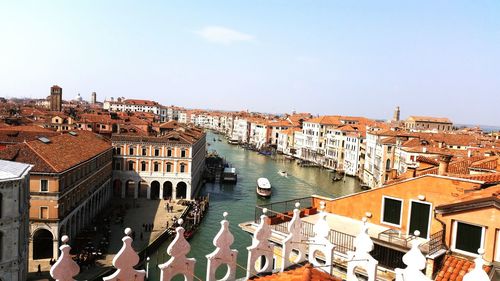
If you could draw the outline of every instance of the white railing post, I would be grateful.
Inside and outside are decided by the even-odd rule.
[[[66,244],[69,240],[68,236],[64,235],[61,240],[63,245],[59,247],[61,253],[58,259],[55,264],[51,267],[50,272],[51,277],[58,281],[76,281],[72,278],[75,276],[81,271],[77,263],[71,258],[70,253],[71,247]]]
[[[464,276],[463,281],[489,281],[490,279],[487,274],[484,270],[483,267],[485,263],[483,259],[484,251],[482,248],[478,249],[479,256],[474,260],[475,266],[473,270],[472,270]]]
[[[420,243],[415,239],[412,243],[412,247],[403,257],[403,262],[407,267],[404,269],[395,268],[396,275],[396,281],[432,281],[420,271],[426,268],[426,258],[421,252],[419,247]],[[415,232],[415,236],[419,237],[420,233],[417,229]]]
[[[367,219],[365,216],[363,219],[363,224],[360,233],[356,237],[354,241],[355,250],[354,252],[350,251],[347,252],[348,257],[347,276],[347,281],[359,281],[355,274],[355,268],[358,267],[364,268],[368,276],[368,281],[375,281],[377,274],[378,261],[373,258],[370,254],[374,247],[374,243],[368,233]]]
[[[283,240],[283,247],[281,261],[282,259],[282,263],[281,273],[283,271],[294,263],[296,264],[301,263],[306,260],[307,246],[303,238],[302,232],[302,222],[300,216],[300,204],[298,201],[295,205],[295,208],[293,212],[293,219],[289,222],[288,229],[289,233],[287,237]],[[292,262],[290,256],[294,251],[294,250],[298,252],[298,256]]]
[[[272,267],[274,252],[274,246],[269,240],[271,237],[271,229],[267,221],[268,217],[265,215],[267,212],[267,208],[263,208],[263,214],[260,218],[260,222],[253,236],[252,241],[252,245],[247,248],[248,252],[247,269],[246,278],[248,279],[258,273],[268,272],[272,272]],[[265,258],[264,264],[261,264],[263,260],[260,261],[260,270],[256,268],[256,263],[261,256]]]
[[[234,237],[229,229],[229,222],[226,220],[228,213],[224,211],[223,216],[224,219],[221,222],[221,227],[219,231],[213,240],[213,244],[216,248],[212,253],[206,256],[207,260],[207,268],[206,281],[214,281],[218,280],[227,281],[231,281],[236,279],[236,267],[238,251],[230,248],[234,241]],[[216,279],[215,273],[218,267],[223,265],[227,265],[228,269],[227,274],[221,279]]]
[[[182,219],[178,219],[178,225],[179,225],[176,229],[176,236],[167,249],[167,254],[172,257],[168,261],[163,264],[158,265],[161,272],[160,275],[160,281],[169,281],[175,276],[179,274],[184,275],[186,281],[193,281],[194,275],[194,271],[196,260],[193,258],[187,258],[186,256],[190,251],[190,245],[184,236],[185,229],[182,227],[183,221]]]
[[[330,232],[330,228],[326,219],[327,213],[324,211],[325,207],[325,202],[322,201],[320,204],[320,209],[319,218],[313,228],[315,235],[311,240],[310,238],[308,255],[309,261],[313,266],[331,275],[332,273],[332,268],[331,264],[333,260],[335,245],[329,241],[328,237]],[[324,263],[320,263],[317,258],[316,255],[317,252],[322,254],[325,260]]]
[[[123,280],[138,281],[144,281],[146,273],[144,270],[137,270],[133,268],[139,263],[139,257],[132,246],[133,239],[129,236],[132,234],[132,230],[130,228],[126,228],[124,232],[125,232],[125,236],[122,238],[123,244],[120,250],[115,256],[112,261],[113,266],[117,269],[112,275],[103,278],[104,281],[119,281]]]

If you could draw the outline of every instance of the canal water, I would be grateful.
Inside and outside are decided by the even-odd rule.
[[[269,156],[260,155],[256,152],[244,149],[237,146],[229,145],[223,137],[209,132],[207,135],[208,151],[214,150],[237,170],[238,180],[236,184],[217,184],[207,183],[201,188],[200,195],[210,194],[210,208],[198,230],[190,241],[191,250],[188,256],[196,259],[195,276],[201,280],[205,280],[206,270],[206,255],[212,252],[215,248],[212,243],[214,237],[219,230],[223,212],[227,211],[229,215],[230,228],[235,238],[232,248],[239,250],[238,264],[245,267],[247,262],[247,254],[246,247],[251,246],[251,236],[240,229],[237,224],[253,220],[256,205],[282,201],[311,196],[313,194],[331,197],[338,197],[360,191],[359,183],[355,178],[346,177],[346,181],[331,182],[332,173],[327,170],[314,167],[299,167],[295,161],[290,161],[281,156],[274,159]],[[158,281],[160,276],[157,265],[166,262],[169,258],[165,251],[171,241],[166,241],[150,258],[149,280]],[[255,194],[256,180],[260,177],[267,177],[273,186],[273,193],[271,199],[261,199]],[[242,268],[237,268],[237,277],[244,277],[245,273]],[[283,177],[277,173],[280,169],[287,171],[289,177]],[[225,273],[225,268],[220,271],[221,278]],[[183,278],[175,278],[175,280],[183,280]]]

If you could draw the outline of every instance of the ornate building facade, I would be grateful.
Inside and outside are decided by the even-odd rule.
[[[114,162],[113,185],[114,195],[124,198],[139,198],[158,199],[162,198],[183,199],[192,199],[193,194],[200,185],[204,169],[206,136],[202,131],[194,128],[183,128],[179,127],[155,136],[142,136],[123,134],[116,134],[112,136],[112,142],[114,149]]]

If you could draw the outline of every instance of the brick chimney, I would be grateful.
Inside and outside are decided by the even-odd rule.
[[[439,162],[438,175],[444,176],[445,175],[448,173],[449,164],[451,160],[452,156],[453,155],[441,155],[439,159]]]

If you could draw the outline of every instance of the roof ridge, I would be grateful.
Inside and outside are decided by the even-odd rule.
[[[24,143],[38,156],[46,163],[56,172],[58,171],[47,159],[40,154],[31,146],[30,146],[29,142]]]

